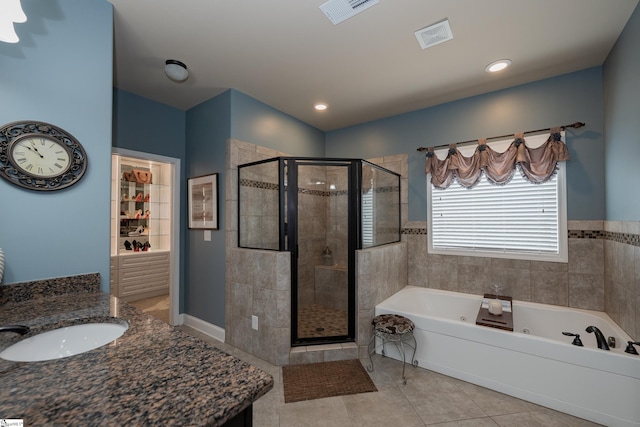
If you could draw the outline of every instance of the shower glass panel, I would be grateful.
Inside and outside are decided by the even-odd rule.
[[[291,345],[295,346],[330,343],[351,342],[355,340],[356,310],[356,284],[355,261],[356,250],[400,241],[400,175],[360,159],[334,159],[279,157],[238,166],[238,243],[241,248],[287,251],[291,253]]]
[[[362,249],[400,241],[400,177],[396,174],[363,160],[362,165],[361,200],[361,239]]]
[[[349,234],[351,219],[349,213],[354,211],[350,189],[352,172],[355,168],[355,163],[328,163],[308,161],[299,161],[296,176],[289,179],[290,184],[296,183],[297,209],[292,212],[290,223],[297,225],[291,236],[297,243],[297,286],[294,292],[293,319],[295,326],[293,332],[294,344],[316,341],[334,341],[346,340],[353,335],[350,325],[349,318],[353,313],[349,303],[353,298],[349,277],[349,265],[354,263],[351,254],[355,246],[354,237]]]
[[[280,209],[280,185],[279,163],[278,159],[272,159],[262,162],[254,163],[238,169],[239,225],[239,246],[246,248],[280,250],[279,224],[281,216]]]

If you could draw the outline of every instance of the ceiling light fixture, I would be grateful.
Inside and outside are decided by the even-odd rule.
[[[185,81],[189,75],[186,65],[180,61],[171,59],[165,61],[165,74],[172,80],[179,82]]]
[[[17,43],[19,39],[14,27],[14,23],[23,23],[27,21],[27,18],[21,6],[20,0],[3,0],[0,4],[0,41],[10,43]]]
[[[314,106],[314,108],[318,111],[323,111],[327,109],[328,107],[328,105],[324,103],[316,103]]]
[[[498,60],[491,63],[485,67],[485,71],[491,73],[497,72],[503,70],[512,64],[511,60],[507,59],[500,59],[502,60]]]

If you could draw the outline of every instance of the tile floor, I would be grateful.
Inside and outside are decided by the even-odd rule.
[[[270,373],[275,379],[274,388],[254,404],[253,411],[254,426],[259,427],[358,427],[365,426],[412,427],[417,426],[462,427],[487,427],[491,426],[516,427],[569,427],[596,426],[596,424],[555,411],[465,382],[420,368],[407,367],[406,374],[408,382],[406,386],[401,385],[401,362],[375,355],[375,372],[370,374],[379,392],[358,394],[285,404],[282,387],[282,369],[233,347],[202,334],[186,326],[178,326],[184,331]],[[362,363],[368,366],[368,359]]]
[[[170,304],[169,295],[161,295],[163,296],[152,297],[131,302],[128,303],[134,306],[145,313],[155,317],[169,324],[169,312]]]

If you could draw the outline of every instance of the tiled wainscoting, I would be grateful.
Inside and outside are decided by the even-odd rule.
[[[413,285],[476,294],[490,292],[492,284],[496,283],[503,287],[504,294],[511,295],[514,299],[607,312],[628,334],[636,339],[640,337],[640,222],[580,221],[569,221],[568,262],[563,263],[427,254],[426,222],[408,222],[403,228],[403,239],[408,243],[408,284]]]
[[[605,310],[613,320],[617,323],[631,336],[637,341],[640,340],[640,221],[604,221],[605,236]]]
[[[238,165],[289,155],[249,143],[232,139],[228,141],[225,198],[226,220],[226,297],[225,334],[227,343],[276,365],[287,365],[291,363],[305,363],[357,357],[366,353],[366,346],[371,333],[371,326],[375,305],[407,285],[407,244],[403,242],[358,251],[356,263],[357,273],[356,284],[357,288],[356,343],[291,348],[291,299],[290,256],[288,252],[242,249],[238,248]],[[401,175],[401,223],[405,223],[407,218],[408,186],[407,154],[375,158],[370,161]],[[254,331],[251,326],[252,315],[259,317],[259,329]],[[346,255],[342,256],[339,248],[334,248],[334,260],[340,262]],[[310,264],[312,274],[315,266],[321,264],[321,258]]]

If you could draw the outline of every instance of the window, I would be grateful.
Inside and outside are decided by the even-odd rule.
[[[484,175],[477,185],[469,189],[459,186],[456,182],[444,191],[434,188],[428,175],[428,223],[429,253],[563,262],[567,262],[566,188],[564,162],[558,162],[557,173],[545,183],[533,184],[522,177],[520,171],[516,170],[511,181],[505,185],[492,185]],[[531,147],[540,146],[549,135],[539,135],[527,138],[527,145]],[[513,140],[491,143],[493,150],[503,151]],[[476,146],[458,148],[466,156],[470,156]],[[446,149],[435,154],[442,158],[446,155]]]

